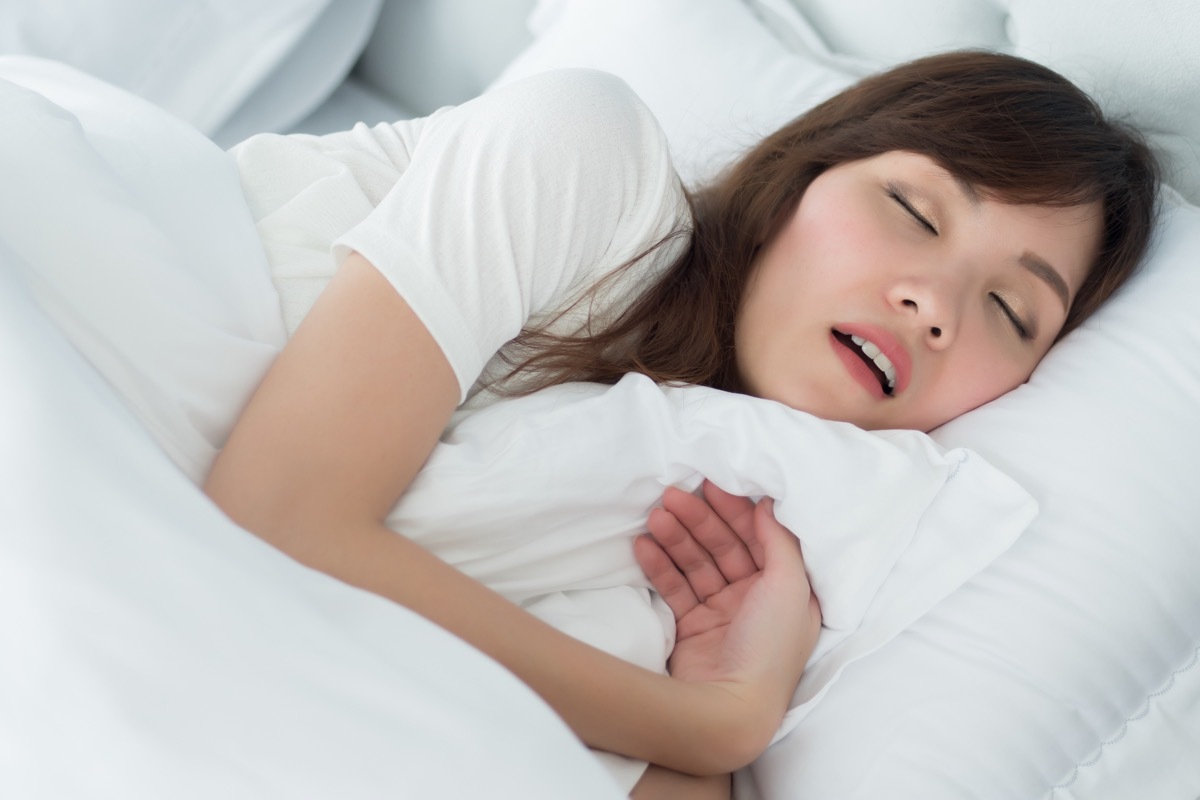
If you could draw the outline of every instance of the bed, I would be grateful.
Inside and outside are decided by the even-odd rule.
[[[263,3],[110,1],[74,7],[15,5],[0,13],[0,175],[0,678],[0,795],[7,797],[622,797],[622,791],[545,705],[501,667],[418,617],[297,565],[228,522],[195,487],[250,382],[281,347],[284,335],[265,270],[244,268],[260,249],[223,148],[258,130],[321,132],[428,112],[551,68],[584,67],[615,73],[643,97],[663,125],[685,180],[700,181],[755,137],[870,71],[923,53],[974,45],[1026,55],[1060,70],[1148,132],[1167,169],[1160,229],[1141,273],[1100,313],[1061,343],[1024,387],[933,432],[938,445],[975,452],[1026,490],[1039,514],[918,613],[838,670],[803,717],[734,782],[738,800],[876,797],[1200,798],[1200,494],[1194,490],[1200,389],[1200,119],[1200,9],[1185,0],[1144,4],[981,0],[836,3],[831,0],[441,0],[272,0]]]

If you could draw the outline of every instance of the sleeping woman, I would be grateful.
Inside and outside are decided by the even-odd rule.
[[[728,495],[669,492],[637,544],[637,559],[678,620],[669,676],[639,668],[564,635],[387,527],[385,520],[450,424],[505,397],[573,381],[613,383],[632,371],[661,384],[697,385],[760,397],[863,428],[929,430],[1024,383],[1054,342],[1093,312],[1133,271],[1151,234],[1158,169],[1139,137],[1109,122],[1080,90],[1044,67],[1009,56],[974,52],[932,56],[868,78],[766,137],[712,184],[689,191],[679,183],[661,129],[639,99],[617,79],[589,71],[547,73],[418,120],[325,136],[257,136],[235,148],[243,185],[268,251],[290,337],[229,436],[204,488],[233,520],[301,562],[405,605],[485,652],[531,686],[589,746],[651,762],[634,796],[728,794],[728,773],[755,759],[773,736],[816,640],[821,618],[795,538],[772,517],[771,504]]]

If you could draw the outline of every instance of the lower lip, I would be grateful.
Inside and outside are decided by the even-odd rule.
[[[887,397],[879,381],[874,373],[857,354],[839,340],[831,332],[829,339],[835,353],[839,357],[849,373],[856,381],[874,397],[881,400]]]

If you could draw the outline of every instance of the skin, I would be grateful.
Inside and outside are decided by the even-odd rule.
[[[735,340],[739,370],[750,392],[829,419],[851,422],[866,429],[911,429],[928,431],[1025,383],[1060,331],[1069,305],[1096,257],[1102,220],[1099,205],[1059,208],[1009,205],[965,189],[950,174],[923,155],[894,151],[871,159],[839,165],[817,176],[776,238],[763,249],[740,310]],[[912,366],[891,396],[872,391],[852,370],[862,360],[831,338],[832,330],[866,330],[870,340],[890,340]],[[1031,268],[1032,256],[1050,266],[1067,292],[1065,298]],[[1022,336],[1009,311],[1029,336]]]
[[[699,496],[668,486],[660,508],[653,509],[647,523],[648,534],[635,541],[635,554],[644,572],[672,611],[676,621],[676,644],[668,665],[673,676],[694,680],[704,668],[710,639],[727,629],[748,597],[748,591],[759,578],[767,557],[757,531],[771,523],[774,502],[768,498],[756,505],[746,498],[734,496],[705,481]],[[631,795],[636,800],[679,798],[710,799],[730,797],[732,775],[697,778],[651,764]],[[810,619],[820,620],[820,609],[816,596],[810,593],[808,599]],[[769,654],[754,653],[755,659]]]

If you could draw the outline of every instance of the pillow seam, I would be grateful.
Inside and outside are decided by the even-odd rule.
[[[1061,790],[1067,789],[1077,781],[1081,770],[1089,768],[1101,761],[1108,749],[1122,741],[1127,735],[1130,723],[1141,721],[1149,715],[1156,699],[1169,693],[1175,686],[1177,678],[1183,674],[1200,665],[1200,646],[1198,644],[1184,664],[1174,670],[1160,688],[1148,694],[1140,708],[1122,721],[1115,734],[1099,743],[1092,755],[1085,760],[1076,763],[1067,778],[1051,786],[1046,797],[1053,798]]]

